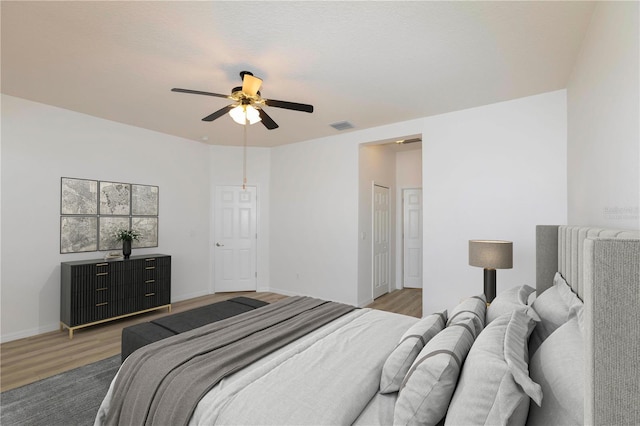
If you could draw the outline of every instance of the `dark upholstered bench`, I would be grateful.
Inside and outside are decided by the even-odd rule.
[[[228,300],[160,318],[152,321],[127,327],[122,330],[121,360],[122,362],[134,351],[146,345],[183,332],[255,309],[268,304],[265,302],[244,297],[237,297]]]

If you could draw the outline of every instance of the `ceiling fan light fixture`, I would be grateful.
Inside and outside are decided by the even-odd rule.
[[[248,120],[250,124],[254,124],[262,120],[261,119],[261,118],[258,110],[254,107],[250,105],[246,107],[246,115]]]
[[[238,105],[230,110],[229,114],[236,123],[244,125],[248,120],[249,124],[254,124],[262,120],[257,109],[250,105]]]

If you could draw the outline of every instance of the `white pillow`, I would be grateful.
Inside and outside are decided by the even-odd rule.
[[[486,309],[486,299],[484,295],[473,296],[466,299],[459,303],[451,312],[447,322],[447,326],[463,320],[470,317],[474,321],[475,335],[479,335],[485,325]]]
[[[529,297],[536,290],[528,285],[522,285],[524,286],[514,287],[500,293],[491,303],[487,308],[486,317],[486,324],[488,324],[503,314],[511,312],[517,309],[523,310],[526,314],[530,316],[536,321],[540,321],[540,318],[532,307],[528,306],[527,302]]]
[[[394,425],[436,425],[445,415],[456,385],[462,366],[475,338],[474,318],[466,318],[446,328],[433,338],[423,349],[411,367],[400,389],[394,412]]]
[[[528,413],[530,397],[540,404],[542,394],[540,386],[532,381],[528,374],[527,340],[535,323],[533,319],[520,310],[515,310],[496,319],[488,325],[478,337],[470,351],[465,363],[445,420],[445,425],[469,425],[476,424],[499,425],[524,424]]]
[[[427,316],[412,326],[404,333],[396,347],[388,357],[383,367],[380,383],[380,393],[386,393],[397,392],[412,364],[425,345],[439,332],[444,328],[447,318],[447,310]]]
[[[582,319],[583,303],[572,291],[570,287],[559,272],[555,274],[554,281],[554,285],[537,297],[532,306],[540,319],[531,336],[529,343],[529,352],[532,356],[545,339],[559,327],[565,323],[572,317],[578,317]]]
[[[584,357],[583,338],[578,322],[578,318],[574,317],[554,331],[542,344],[533,356],[530,363],[530,373],[533,380],[541,385],[543,396],[542,405],[531,404],[527,424],[533,426],[560,425],[584,425]]]

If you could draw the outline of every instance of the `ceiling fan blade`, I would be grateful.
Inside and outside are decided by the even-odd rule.
[[[201,91],[186,89],[176,88],[172,88],[171,91],[176,92],[186,93],[193,94],[204,95],[218,97],[226,98],[230,98],[229,95],[226,95],[215,93]]]
[[[213,113],[206,117],[202,118],[202,121],[206,121],[210,122],[215,120],[215,119],[219,118],[227,113],[233,108],[237,105],[228,105]]]
[[[278,100],[268,99],[264,103],[269,106],[287,109],[312,113],[315,108],[311,105]]]
[[[270,130],[272,130],[277,128],[280,126],[262,109],[258,109],[259,114],[262,122],[265,127]]]
[[[243,76],[243,82],[242,91],[246,94],[252,96],[256,95],[262,83],[262,80],[246,72]]]

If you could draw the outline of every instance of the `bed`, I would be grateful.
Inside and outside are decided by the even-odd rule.
[[[499,294],[488,308],[482,295],[469,297],[453,307],[420,319],[369,309],[360,309],[310,298],[292,298],[158,342],[133,353],[124,363],[98,411],[95,424],[342,424],[371,425],[408,424],[583,424],[606,425],[640,424],[640,372],[637,362],[640,357],[640,232],[579,227],[537,226],[537,244],[536,289],[524,285]],[[221,365],[209,371],[210,363]],[[302,315],[310,321],[297,321]]]

